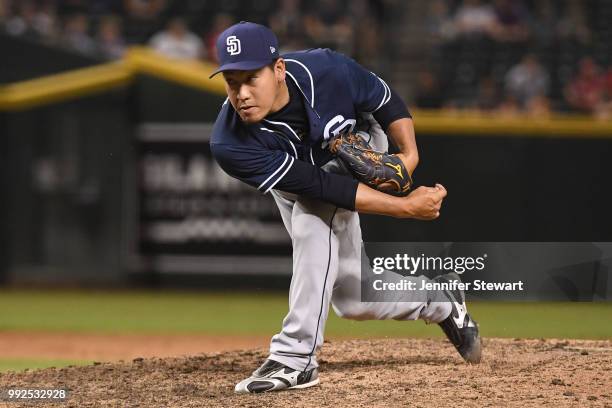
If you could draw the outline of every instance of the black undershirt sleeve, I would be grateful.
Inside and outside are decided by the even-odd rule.
[[[391,88],[391,97],[389,101],[375,112],[374,111],[373,115],[377,122],[381,125],[382,129],[386,132],[390,124],[399,119],[404,118],[412,118],[412,117],[401,97]]]

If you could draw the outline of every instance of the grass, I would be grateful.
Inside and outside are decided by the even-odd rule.
[[[233,293],[229,294],[181,292],[96,292],[60,291],[6,291],[0,291],[0,330],[23,331],[64,331],[102,333],[154,333],[238,335],[269,335],[278,332],[287,309],[287,293]],[[469,305],[470,311],[480,324],[483,336],[538,338],[542,337],[569,338],[612,339],[612,303],[568,303],[530,302],[523,303],[475,302]],[[426,337],[440,336],[442,332],[434,325],[426,325],[421,322],[400,322],[378,321],[357,322],[337,318],[331,311],[326,330],[327,337],[383,337],[387,336]]]
[[[218,293],[119,291],[112,292],[90,291],[43,291],[1,290],[0,295],[0,331],[30,331],[99,333],[170,334],[260,335],[269,336],[280,330],[282,320],[287,310],[287,294],[260,292],[222,294]],[[479,323],[483,337],[612,339],[612,303],[570,303],[530,302],[520,303],[474,302],[469,304],[470,311]],[[331,311],[326,330],[326,336],[334,338],[351,337],[441,337],[443,332],[435,325],[426,325],[421,322],[371,321],[361,322],[340,319]],[[86,361],[35,359],[0,359],[0,372],[6,371],[90,364]]]
[[[54,367],[64,367],[72,365],[88,365],[94,363],[91,361],[71,360],[59,359],[25,359],[21,358],[17,359],[0,358],[0,372],[13,371],[22,371],[26,370],[47,368]]]

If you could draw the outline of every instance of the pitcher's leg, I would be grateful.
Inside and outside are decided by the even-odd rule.
[[[379,279],[385,282],[398,282],[406,280],[415,282],[415,287],[420,288],[423,281],[430,282],[426,276],[412,276],[406,277],[390,271],[385,271],[379,275],[372,274],[368,258],[362,256],[363,243],[358,214],[353,212],[351,218],[347,222],[346,228],[338,238],[340,243],[339,254],[339,269],[333,293],[332,303],[334,310],[338,316],[356,320],[382,320],[386,319],[403,320],[412,320],[421,319],[431,322],[440,322],[450,315],[451,305],[440,291],[411,290],[397,291],[392,293],[373,290],[373,280]],[[370,281],[364,283],[364,288],[370,288],[364,295],[366,302],[362,302],[362,267],[367,272],[363,275],[370,277]]]
[[[291,224],[293,251],[293,273],[289,295],[289,311],[283,322],[282,331],[272,338],[269,358],[296,370],[303,371],[317,366],[315,354],[323,342],[323,333],[328,314],[330,301],[338,266],[338,241],[335,229],[341,228],[335,220],[337,211],[336,207],[320,202],[304,199],[300,199],[294,203]]]
[[[271,194],[274,199],[281,216],[284,225],[290,237],[292,235],[291,220],[292,216],[293,208],[296,198],[294,195],[287,193],[280,192],[272,189]]]

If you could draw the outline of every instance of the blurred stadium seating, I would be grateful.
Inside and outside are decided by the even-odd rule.
[[[283,50],[313,47],[330,47],[348,54],[390,80],[411,105],[421,107],[494,111],[506,115],[522,111],[537,115],[547,115],[552,111],[576,111],[606,118],[610,116],[612,95],[612,31],[608,25],[612,15],[612,4],[605,0],[580,1],[576,0],[445,0],[400,2],[396,0],[320,0],[312,2],[293,0],[228,1],[220,3],[211,1],[133,0],[29,0],[23,1],[1,0],[0,5],[0,32],[63,48],[100,60],[120,58],[129,45],[149,43],[155,47],[163,47],[160,38],[171,42],[164,52],[181,57],[196,57],[214,61],[214,39],[224,28],[239,20],[250,20],[270,25],[277,33]],[[528,54],[540,67],[548,85],[526,98],[518,98],[509,85],[508,72]],[[172,51],[173,44],[190,44],[196,54],[182,55]],[[591,73],[583,76],[587,62]]]

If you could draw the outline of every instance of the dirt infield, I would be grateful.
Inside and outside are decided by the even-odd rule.
[[[72,393],[67,403],[56,405],[66,407],[296,407],[446,407],[529,407],[552,406],[583,407],[587,406],[612,407],[612,341],[489,339],[485,341],[483,361],[478,367],[464,364],[444,340],[381,339],[377,340],[355,340],[326,343],[320,355],[321,371],[321,384],[310,389],[269,394],[240,396],[232,394],[234,384],[255,368],[267,356],[264,349],[197,355],[185,358],[166,358],[138,359],[124,363],[101,363],[92,366],[42,370],[29,372],[0,374],[0,389],[11,387],[65,387]],[[7,407],[21,406],[11,402]],[[30,406],[44,406],[36,403]]]
[[[153,334],[149,335],[135,334],[105,334],[60,332],[56,333],[48,332],[0,332],[0,358],[28,358],[109,361],[142,357],[162,357],[181,356],[259,347],[266,347],[270,341],[270,336],[242,336],[197,334],[192,335],[182,334]]]

